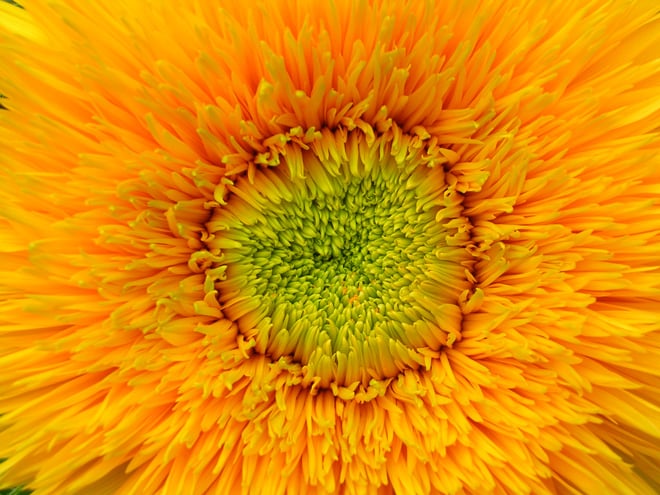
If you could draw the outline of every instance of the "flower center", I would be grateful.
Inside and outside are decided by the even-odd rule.
[[[214,235],[211,244],[222,252],[227,277],[216,284],[225,314],[237,322],[245,338],[254,339],[255,350],[274,359],[283,358],[302,365],[302,373],[326,387],[334,382],[345,386],[393,377],[406,368],[423,367],[433,353],[454,342],[460,335],[461,313],[457,303],[460,292],[468,287],[462,263],[467,255],[461,245],[460,196],[447,186],[442,167],[429,168],[421,162],[423,152],[411,150],[404,160],[398,160],[387,146],[385,150],[358,142],[351,153],[323,160],[313,150],[303,153],[306,177],[291,177],[292,164],[258,171],[252,182],[243,177],[229,187],[228,205],[217,208],[208,227]]]

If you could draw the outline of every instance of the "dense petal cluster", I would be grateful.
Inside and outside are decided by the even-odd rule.
[[[267,494],[576,494],[653,495],[660,487],[660,178],[660,15],[653,0],[520,1],[278,0],[253,2],[25,0],[23,9],[0,1],[0,144],[0,487],[24,485],[38,494]]]

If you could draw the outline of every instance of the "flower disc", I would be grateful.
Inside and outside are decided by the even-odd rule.
[[[238,322],[243,335],[254,342],[255,350],[277,360],[282,358],[301,364],[305,382],[327,387],[331,382],[347,386],[395,376],[404,369],[421,367],[444,346],[450,346],[459,338],[462,315],[458,303],[460,295],[470,287],[464,272],[471,256],[463,248],[468,239],[468,222],[461,217],[460,195],[446,183],[443,166],[424,162],[425,149],[404,149],[393,154],[390,142],[367,143],[361,133],[350,134],[346,143],[323,154],[323,142],[297,157],[304,165],[304,176],[296,175],[295,161],[287,161],[276,168],[257,171],[252,179],[242,178],[228,186],[226,204],[216,208],[208,227],[213,237],[207,244],[210,250],[221,252],[224,279],[216,284],[224,313]]]

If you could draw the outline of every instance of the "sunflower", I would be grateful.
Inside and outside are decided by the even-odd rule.
[[[660,16],[652,0],[518,1],[279,0],[236,2],[149,0],[24,0],[22,9],[0,1],[0,144],[0,487],[22,486],[38,495],[413,494],[654,494],[660,486],[660,148]]]

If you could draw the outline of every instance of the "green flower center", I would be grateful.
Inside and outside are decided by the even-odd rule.
[[[401,162],[391,152],[367,154],[371,148],[362,143],[367,151],[360,153],[359,145],[346,159],[321,158],[311,150],[303,155],[306,177],[291,177],[292,165],[258,171],[252,182],[245,178],[230,186],[228,205],[217,208],[209,228],[215,235],[212,246],[222,251],[227,277],[216,285],[225,314],[238,322],[242,335],[253,340],[256,351],[277,359],[283,358],[302,365],[302,373],[320,385],[364,383],[394,376],[407,368],[423,367],[433,353],[454,342],[460,334],[461,312],[457,305],[460,292],[467,288],[461,237],[460,197],[446,185],[442,167],[429,168],[421,163],[422,151],[413,152]]]

